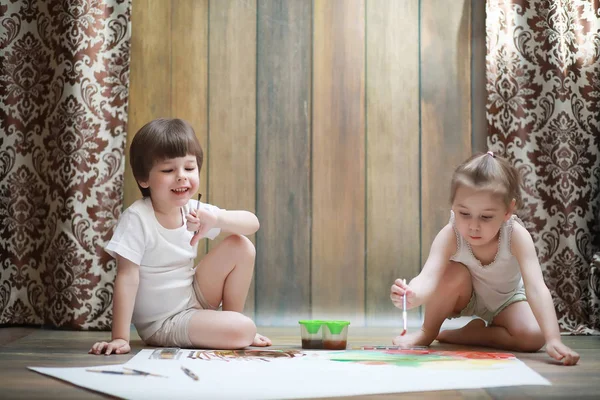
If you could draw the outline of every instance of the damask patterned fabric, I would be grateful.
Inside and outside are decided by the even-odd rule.
[[[592,265],[593,256],[600,248],[600,3],[584,0],[559,1],[555,0],[488,0],[486,9],[487,63],[487,90],[488,144],[491,150],[504,154],[520,171],[524,179],[524,194],[525,208],[523,218],[534,239],[547,285],[551,291],[561,328],[569,332],[583,334],[600,333],[600,270]]]
[[[101,249],[108,240],[121,210],[127,113],[130,42],[130,0],[45,1],[13,0],[0,3],[0,324],[21,324],[83,329],[109,329],[111,322],[112,283],[115,275],[115,262]]]

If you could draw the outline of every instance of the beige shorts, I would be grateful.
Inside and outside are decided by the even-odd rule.
[[[483,304],[474,291],[473,291],[469,302],[461,312],[448,318],[451,319],[466,316],[476,316],[482,319],[489,325],[497,315],[510,305],[516,302],[527,300],[524,287],[520,287],[510,298],[495,311],[488,310]]]
[[[150,337],[144,341],[147,345],[163,347],[174,347],[187,348],[194,347],[189,337],[188,327],[190,319],[195,312],[199,310],[215,310],[219,307],[214,307],[208,303],[204,297],[194,276],[193,285],[195,296],[192,297],[184,310],[166,319],[158,330]]]

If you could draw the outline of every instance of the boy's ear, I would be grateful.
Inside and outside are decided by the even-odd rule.
[[[149,187],[149,183],[146,181],[138,181],[139,186],[143,188],[147,188]]]

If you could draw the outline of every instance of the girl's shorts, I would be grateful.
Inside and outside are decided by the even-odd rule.
[[[520,287],[510,298],[495,311],[488,310],[483,304],[474,291],[473,292],[467,306],[458,314],[448,317],[451,319],[466,316],[475,316],[483,319],[486,323],[486,325],[490,325],[496,316],[511,304],[521,301],[527,301],[524,287]]]
[[[189,337],[188,328],[189,322],[193,314],[199,310],[217,310],[219,307],[214,307],[209,304],[204,297],[194,276],[193,285],[195,295],[190,300],[184,310],[167,318],[158,330],[151,337],[143,340],[147,345],[163,347],[174,347],[187,348],[194,347]]]

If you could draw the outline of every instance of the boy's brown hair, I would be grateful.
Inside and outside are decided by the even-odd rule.
[[[162,118],[153,120],[145,125],[137,132],[132,141],[130,149],[130,164],[135,178],[138,183],[138,187],[144,197],[150,196],[150,189],[139,186],[139,182],[148,181],[150,169],[158,162],[171,158],[184,157],[189,154],[195,156],[198,164],[198,171],[200,171],[203,161],[203,152],[200,144],[191,125],[187,122],[181,119],[170,119]]]
[[[519,172],[508,161],[503,158],[496,156],[493,152],[488,152],[474,155],[457,167],[453,175],[451,182],[451,190],[450,200],[453,204],[457,189],[462,185],[479,190],[488,190],[496,194],[501,195],[506,206],[509,207],[513,199],[515,200],[515,210],[521,209],[523,202],[521,192],[521,182]]]

